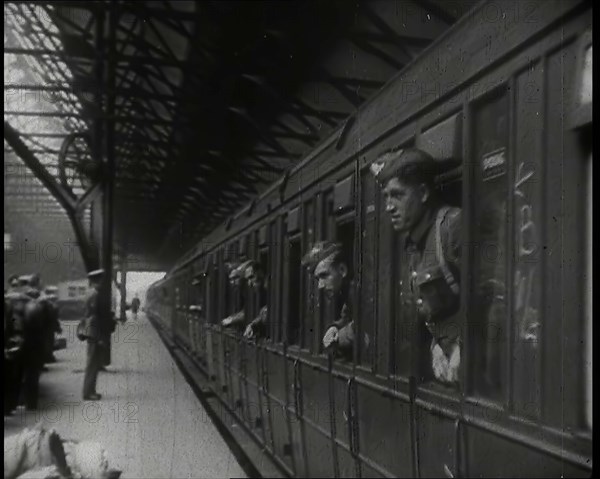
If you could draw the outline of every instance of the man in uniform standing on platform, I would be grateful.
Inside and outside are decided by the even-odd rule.
[[[370,167],[382,189],[386,211],[396,232],[401,233],[402,257],[400,273],[400,292],[403,315],[407,320],[405,324],[416,324],[419,338],[424,339],[427,353],[419,359],[424,361],[418,367],[421,375],[427,361],[435,378],[442,383],[457,384],[459,377],[461,332],[461,322],[459,317],[460,295],[461,221],[461,209],[444,204],[434,187],[434,180],[439,171],[438,164],[429,154],[419,149],[412,148],[403,150],[389,151],[376,160]]]
[[[302,265],[309,268],[317,281],[319,290],[323,290],[327,297],[334,302],[335,310],[334,315],[336,319],[332,321],[323,338],[323,344],[326,350],[333,350],[345,359],[352,359],[354,336],[354,323],[352,303],[354,296],[354,289],[352,281],[349,275],[349,268],[342,254],[342,248],[340,244],[327,241],[322,241],[315,244],[309,253],[303,258]]]
[[[104,270],[101,269],[90,272],[88,275],[92,289],[86,300],[85,309],[86,326],[85,331],[85,338],[87,341],[87,355],[83,391],[83,400],[97,400],[101,399],[101,395],[97,393],[96,388],[97,376],[103,364],[103,348],[105,339],[104,328],[100,314],[100,309],[99,292],[102,280],[104,274]]]

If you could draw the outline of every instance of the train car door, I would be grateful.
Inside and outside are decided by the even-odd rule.
[[[461,430],[461,382],[444,383],[433,376],[434,353],[432,349],[433,338],[420,321],[412,343],[412,348],[414,375],[417,378],[412,423],[414,431],[415,446],[413,450],[413,460],[418,466],[418,471],[421,477],[456,477],[460,475],[461,468],[459,447]],[[439,163],[441,172],[436,181],[436,192],[443,205],[461,208],[463,201],[463,145],[462,110],[450,115],[441,121],[436,119],[435,124],[427,126],[416,139],[416,146],[428,152]],[[499,134],[505,133],[506,110],[498,110],[499,118]],[[464,320],[463,308],[458,314],[458,324],[452,324],[459,330]],[[463,215],[462,224],[466,224]]]

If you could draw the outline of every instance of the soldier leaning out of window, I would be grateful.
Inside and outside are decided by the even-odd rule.
[[[226,265],[230,272],[228,278],[231,290],[234,295],[238,290],[238,288],[242,288],[243,270],[242,268],[243,264],[235,263],[227,263]],[[245,313],[243,303],[244,299],[242,297],[242,302],[241,309],[237,312],[224,318],[221,322],[223,327],[230,327],[239,328],[245,324]]]
[[[329,300],[334,301],[335,307],[335,318],[326,331],[322,341],[326,351],[331,351],[345,359],[351,359],[354,339],[354,325],[352,313],[353,284],[349,275],[349,269],[342,255],[342,249],[340,244],[327,241],[322,241],[315,244],[311,250],[302,260],[302,265],[309,268],[317,282],[319,290],[323,290]]]
[[[423,333],[432,340],[429,347],[431,367],[434,377],[441,382],[452,384],[458,383],[460,360],[460,339],[459,298],[461,237],[461,210],[444,204],[434,190],[434,177],[439,172],[438,164],[429,154],[422,150],[412,148],[387,152],[374,162],[371,169],[382,189],[386,211],[389,215],[394,230],[402,234],[401,244],[403,250],[400,274],[400,294],[403,313],[414,322],[425,326]]]
[[[245,330],[244,335],[247,339],[264,336],[266,335],[267,315],[268,310],[267,305],[268,279],[259,264],[255,260],[250,260],[242,265],[244,268],[244,277],[251,289],[259,295],[259,305],[260,310],[258,315],[248,325]]]

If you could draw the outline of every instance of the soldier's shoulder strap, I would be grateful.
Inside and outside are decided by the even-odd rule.
[[[449,268],[446,261],[443,249],[443,244],[441,236],[441,225],[450,210],[450,206],[444,206],[438,210],[436,221],[435,237],[436,241],[436,254],[438,262],[448,285],[454,294],[459,294],[459,285]]]

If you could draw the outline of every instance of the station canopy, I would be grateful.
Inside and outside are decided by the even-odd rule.
[[[117,250],[121,248],[159,269],[167,267],[193,244],[257,196],[308,153],[471,7],[474,1],[337,1],[326,2],[308,1],[263,2],[255,1],[137,1],[101,2],[57,1],[9,2],[4,4],[5,211],[31,215],[64,215],[63,208],[6,141],[7,128],[15,133],[56,181],[78,198],[89,188],[93,160],[91,138],[111,128],[114,140],[114,243]],[[89,207],[83,213],[83,223],[90,227]]]

